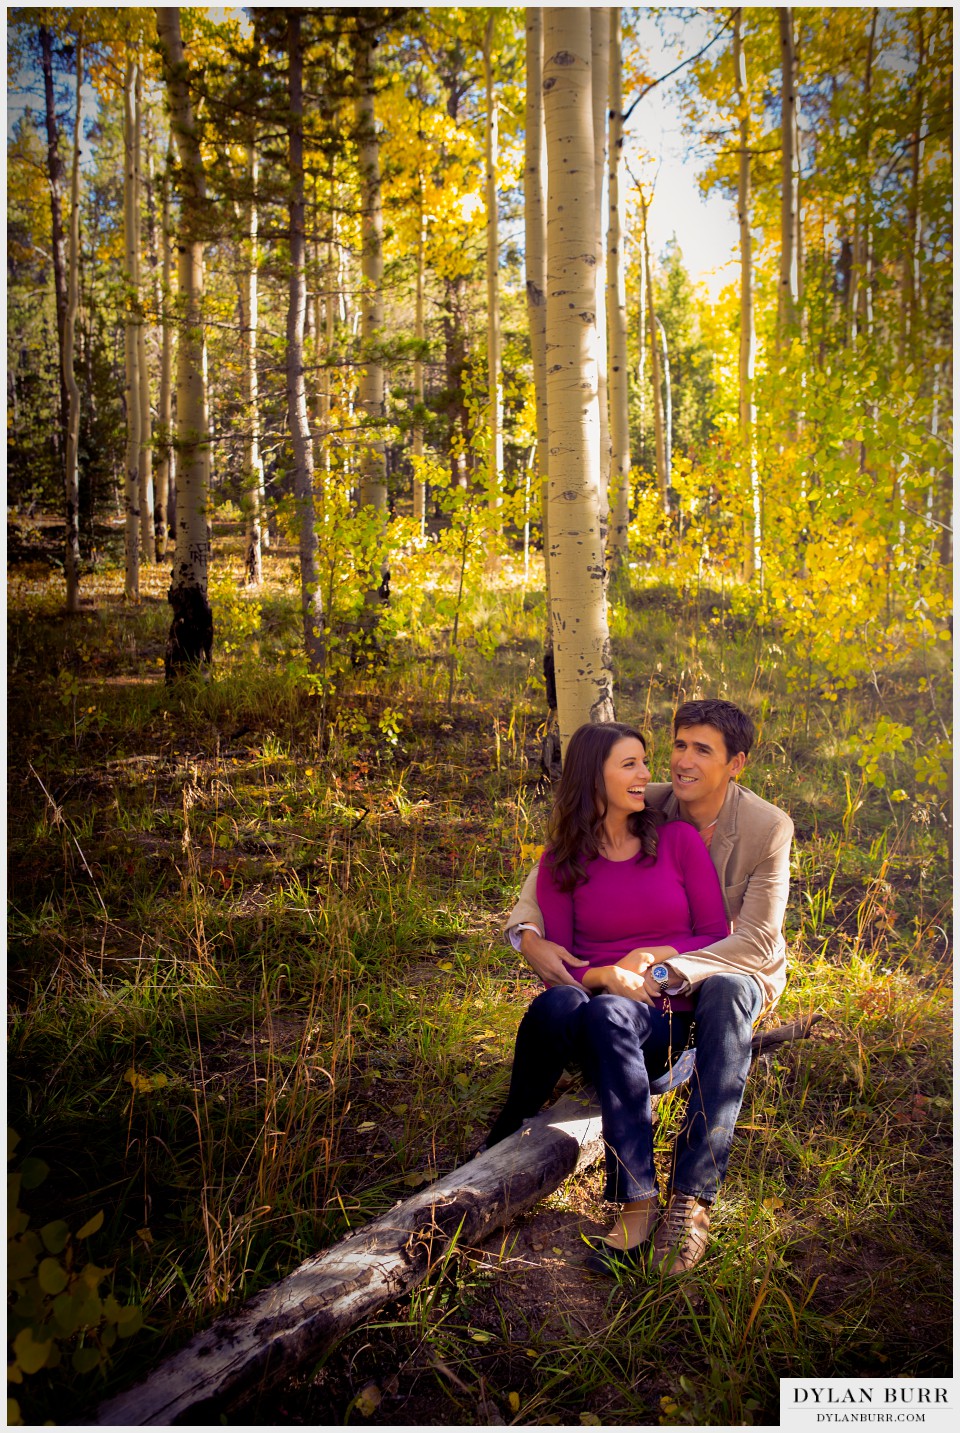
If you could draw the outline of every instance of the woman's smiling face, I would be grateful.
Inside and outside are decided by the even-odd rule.
[[[608,814],[638,812],[644,810],[644,790],[651,776],[645,762],[645,749],[642,742],[632,737],[625,737],[617,741],[611,748],[602,768],[603,782]]]

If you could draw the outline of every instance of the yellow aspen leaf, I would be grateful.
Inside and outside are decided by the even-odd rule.
[[[512,1413],[518,1413],[520,1406],[520,1399],[519,1394],[515,1391],[510,1391],[508,1394],[508,1404],[509,1408]]]
[[[363,1387],[356,1396],[354,1403],[355,1410],[363,1417],[371,1417],[383,1399],[381,1391],[376,1383],[370,1382]]]

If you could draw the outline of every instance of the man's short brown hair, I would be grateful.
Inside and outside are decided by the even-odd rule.
[[[723,738],[728,761],[740,753],[748,755],[756,737],[755,726],[750,716],[731,702],[720,699],[706,699],[686,702],[676,710],[673,725],[675,737],[680,728],[707,724],[719,731]]]

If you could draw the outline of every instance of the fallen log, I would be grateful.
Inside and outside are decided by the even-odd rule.
[[[143,1382],[102,1403],[92,1426],[165,1425],[214,1417],[252,1388],[267,1389],[310,1362],[384,1305],[416,1287],[456,1244],[473,1244],[539,1202],[578,1168],[587,1167],[603,1155],[600,1114],[591,1088],[562,1099],[526,1124],[519,1132],[450,1173],[300,1267],[233,1313],[220,1318],[159,1365]],[[819,1015],[753,1037],[753,1055],[808,1036]],[[693,1069],[693,1051],[686,1051],[668,1074],[651,1084],[657,1096],[687,1081]]]
[[[473,1243],[536,1204],[577,1168],[594,1163],[602,1153],[599,1112],[585,1094],[565,1097],[518,1132],[302,1265],[237,1311],[218,1319],[155,1369],[146,1380],[100,1405],[93,1426],[168,1425],[181,1421],[202,1422],[254,1387],[268,1388],[320,1355],[345,1333],[421,1282],[455,1243]]]

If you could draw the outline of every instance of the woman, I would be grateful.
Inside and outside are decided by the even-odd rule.
[[[660,1076],[686,1044],[694,1011],[691,997],[649,994],[645,971],[673,955],[695,950],[729,933],[720,885],[708,851],[694,828],[683,822],[666,823],[643,805],[648,776],[643,738],[636,729],[616,722],[581,726],[570,740],[538,875],[537,897],[546,927],[545,936],[575,957],[566,968],[583,986],[556,986],[535,999],[519,1028],[508,1101],[487,1138],[488,1147],[509,1135],[543,1105],[568,1061],[584,1061],[591,997],[626,996],[646,1007],[638,1024],[642,1063],[649,1079]],[[649,1094],[644,1108],[624,1112],[612,1100],[599,1077],[607,1167],[605,1198],[623,1205],[618,1221],[588,1262],[595,1267],[638,1263],[659,1218]]]

